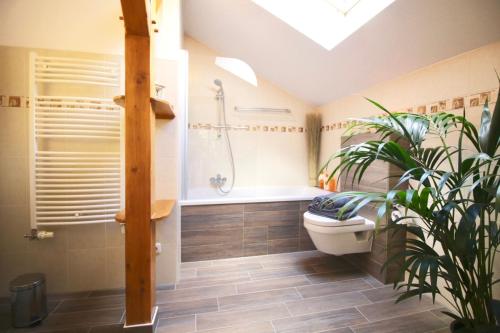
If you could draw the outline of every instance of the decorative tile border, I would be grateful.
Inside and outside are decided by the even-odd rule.
[[[302,126],[294,126],[272,125],[232,125],[228,124],[228,126],[234,126],[234,128],[227,128],[231,131],[254,132],[264,132],[287,133],[303,133],[307,130]],[[206,123],[188,123],[188,129],[193,130],[210,130],[217,131],[218,129],[214,127],[214,124]]]
[[[487,99],[490,105],[496,102],[496,100],[498,93],[498,88],[470,95],[469,95],[436,101],[435,102],[413,106],[394,111],[395,112],[403,112],[421,114],[431,114],[441,112],[451,112],[461,110],[465,107],[466,112],[472,111],[475,112],[478,110],[469,110],[467,108],[482,107]],[[357,121],[349,120],[330,123],[321,127],[321,131],[333,131],[341,129],[345,129]],[[373,116],[384,116],[386,113],[381,113]]]
[[[0,95],[0,107],[4,107],[23,108],[28,108],[29,106],[29,101],[28,97],[24,96],[20,96],[10,95],[12,96],[6,95]]]

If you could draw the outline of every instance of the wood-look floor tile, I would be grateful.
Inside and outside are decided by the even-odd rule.
[[[107,296],[103,297],[97,297],[77,299],[70,299],[62,301],[59,306],[55,309],[55,313],[75,312],[84,311],[110,309],[124,308],[125,300],[125,296]]]
[[[350,328],[346,327],[343,328],[335,329],[324,331],[318,332],[321,333],[353,333],[353,332]]]
[[[181,268],[180,271],[180,279],[193,278],[197,276],[197,269],[195,268]]]
[[[75,329],[83,327],[89,327],[110,324],[119,324],[123,314],[123,309],[113,309],[111,310],[89,311],[61,313],[54,313],[50,315],[38,326],[26,329],[16,329],[15,332],[23,333],[27,332],[31,333],[50,332],[58,332],[58,330],[69,329]]]
[[[446,327],[446,324],[441,321],[429,312],[422,312],[416,314],[388,319],[370,323],[352,327],[350,328],[356,333],[421,333],[428,332]]]
[[[393,285],[388,285],[390,286],[386,286],[374,289],[363,291],[362,290],[363,295],[364,295],[373,302],[385,301],[386,300],[396,299],[401,292],[397,290],[394,290]]]
[[[208,267],[212,265],[212,261],[208,260],[204,261],[198,261],[186,262],[182,262],[180,265],[181,269],[188,268],[193,268]]]
[[[369,304],[371,304],[370,300],[360,293],[358,292],[347,292],[349,293],[344,293],[324,296],[304,299],[295,301],[287,302],[286,305],[293,316],[297,316],[305,314],[315,313],[324,311]]]
[[[443,313],[443,311],[450,312],[450,310],[446,308],[442,307],[444,308],[440,308],[433,310],[430,311],[431,313],[444,322],[448,324],[450,324],[454,319],[451,317]]]
[[[268,304],[291,301],[301,299],[301,297],[294,288],[290,288],[286,289],[281,289],[236,295],[223,297],[219,297],[219,302],[220,310],[223,311],[228,310],[243,309],[260,306]]]
[[[197,328],[199,331],[217,328],[222,328],[232,326],[244,325],[256,322],[267,321],[289,317],[289,314],[285,306],[281,304],[273,304],[247,310],[227,311],[212,313],[208,313],[197,315]]]
[[[312,274],[308,274],[307,277],[313,284],[332,282],[346,280],[363,278],[367,276],[367,274],[359,270],[350,268],[349,269],[343,270],[333,271],[329,272]]]
[[[302,275],[314,272],[314,269],[311,267],[283,267],[285,268],[271,269],[265,269],[257,271],[249,272],[252,280],[257,280],[275,278]]]
[[[262,270],[262,265],[259,263],[242,263],[233,265],[212,267],[200,268],[197,269],[197,273],[198,277],[222,276],[235,273],[259,271]]]
[[[318,332],[355,325],[367,322],[367,320],[354,308],[343,309],[311,314],[295,317],[285,319],[273,320],[273,323],[278,333],[299,333]]]
[[[394,300],[390,300],[362,306],[359,306],[358,309],[365,317],[371,321],[381,320],[384,319],[409,314],[442,307],[439,305],[435,305],[429,297],[423,297],[421,301],[416,297],[398,303],[396,304]]]
[[[104,325],[97,326],[91,327],[88,333],[123,333],[123,325],[121,322],[120,324]]]
[[[305,298],[318,297],[327,295],[331,295],[355,291],[359,291],[373,288],[367,283],[361,279],[354,279],[352,280],[347,280],[335,282],[319,284],[307,286],[299,287],[297,288],[301,295]]]
[[[164,318],[181,316],[195,314],[218,311],[218,304],[216,298],[207,298],[209,299],[204,299],[188,301],[184,301],[165,303],[158,305],[158,312],[159,318]]]
[[[195,319],[194,314],[189,316],[183,316],[165,319],[159,319],[158,326],[156,330],[157,333],[187,333],[194,332],[196,328]]]
[[[221,276],[197,277],[196,278],[182,279],[176,285],[176,289],[182,289],[198,287],[210,286],[231,284],[245,282],[250,280],[250,275],[246,272],[238,272]]]
[[[161,304],[170,302],[187,301],[202,299],[207,298],[212,298],[222,296],[227,296],[236,294],[236,287],[233,285],[217,285],[219,286],[199,287],[197,288],[181,289],[157,292],[156,297],[157,304]]]
[[[125,295],[125,289],[123,288],[119,288],[117,289],[112,289],[100,290],[92,291],[89,295],[88,297],[92,298],[93,297],[114,296]]]
[[[300,276],[295,276],[280,278],[269,279],[253,281],[241,283],[237,283],[237,289],[238,293],[248,293],[262,291],[277,289],[295,287],[307,285],[311,284],[309,280],[305,276],[299,275]]]
[[[386,285],[374,277],[370,275],[364,278],[366,282],[367,282],[373,286],[374,288],[378,288],[381,287],[386,286]],[[393,285],[391,284],[390,284],[391,286]]]
[[[199,331],[197,332],[204,333],[274,333],[274,328],[270,322],[260,322],[256,323],[253,323],[245,325],[232,326],[228,327],[208,330]]]

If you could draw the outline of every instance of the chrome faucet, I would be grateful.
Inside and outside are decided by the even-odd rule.
[[[225,185],[227,178],[225,177],[223,177],[219,174],[217,174],[216,177],[211,177],[210,180],[210,184],[215,187],[219,188]]]

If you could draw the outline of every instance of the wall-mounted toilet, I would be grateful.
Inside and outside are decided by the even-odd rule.
[[[347,220],[341,221],[321,216],[306,212],[304,215],[304,225],[317,249],[322,252],[334,255],[341,255],[345,254],[371,252],[373,238],[372,235],[375,228],[375,223],[363,217],[357,216]]]

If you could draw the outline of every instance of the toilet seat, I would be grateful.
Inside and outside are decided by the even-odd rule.
[[[356,225],[365,224],[365,218],[358,216],[345,220],[338,220],[318,215],[308,212],[304,213],[304,218],[308,220],[309,223],[319,226],[328,227],[340,227],[352,225]]]

